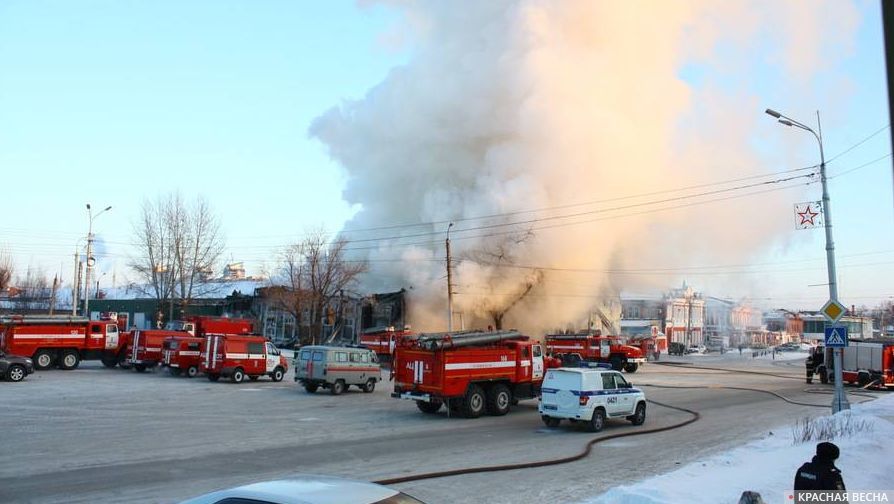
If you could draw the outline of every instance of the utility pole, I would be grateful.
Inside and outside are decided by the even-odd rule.
[[[93,219],[113,208],[109,206],[104,209],[93,216],[91,206],[88,202],[86,208],[88,212],[89,223],[87,239],[87,256],[86,260],[87,264],[85,275],[85,283],[84,317],[90,317],[89,307],[90,287],[90,273],[95,263],[95,259],[93,256],[93,244],[94,236],[92,232]]]
[[[453,298],[452,275],[452,271],[451,256],[449,235],[450,229],[454,224],[450,222],[447,229],[446,246],[446,257],[447,279],[448,309],[448,332],[452,332],[453,328],[452,320],[453,312]]]
[[[54,277],[49,306],[49,315],[53,315],[55,307],[57,295],[57,292],[59,281],[58,275],[54,275]]]
[[[822,139],[822,132],[819,111],[817,111],[818,132],[803,124],[779,113],[771,109],[767,109],[766,113],[777,119],[781,124],[791,127],[793,126],[812,133],[818,142],[821,160],[820,169],[820,175],[822,187],[822,209],[825,233],[827,268],[830,301],[840,302],[838,298],[838,289],[831,219],[830,204]],[[833,414],[851,408],[842,384],[842,348],[833,348],[835,390],[832,405]]]
[[[80,272],[77,245],[74,254],[74,261],[73,272],[74,276],[72,286],[72,316],[77,316],[77,307],[79,303],[79,288]]]

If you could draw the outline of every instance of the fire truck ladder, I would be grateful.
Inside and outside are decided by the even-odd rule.
[[[430,350],[436,350],[450,348],[485,345],[508,340],[517,340],[525,337],[516,331],[459,331],[457,332],[450,332],[428,333],[421,334],[415,339],[418,346]]]
[[[67,315],[7,315],[5,316],[0,316],[0,325],[29,324],[82,324],[91,321],[86,317],[82,317]]]

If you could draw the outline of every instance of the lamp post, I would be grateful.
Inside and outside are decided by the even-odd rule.
[[[827,184],[826,169],[822,139],[819,113],[817,110],[817,117],[819,133],[811,128],[772,109],[768,109],[764,112],[777,119],[779,123],[791,127],[796,127],[812,133],[818,142],[821,160],[820,167],[820,175],[822,187],[822,206],[825,234],[828,283],[830,300],[838,301],[837,277],[835,264],[834,245],[832,234],[832,228],[830,212],[830,199]],[[842,348],[834,348],[834,371],[835,391],[832,403],[832,410],[833,414],[843,410],[849,410],[850,406],[842,382]]]
[[[446,234],[446,256],[447,276],[448,298],[448,332],[452,332],[453,299],[452,284],[452,272],[451,261],[450,244],[449,233],[454,224],[451,222],[448,226]]]
[[[92,232],[93,220],[102,214],[108,211],[112,208],[110,205],[95,215],[92,212],[91,205],[87,202],[86,207],[88,212],[89,222],[87,241],[87,254],[86,261],[87,265],[85,275],[85,283],[84,316],[89,319],[90,315],[89,309],[90,285],[90,274],[95,262],[92,249],[94,236]]]

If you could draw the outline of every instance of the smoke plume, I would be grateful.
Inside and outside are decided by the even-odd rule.
[[[361,209],[342,231],[355,253],[372,260],[367,288],[377,290],[411,288],[411,318],[420,329],[443,329],[446,319],[445,240],[449,221],[454,270],[454,312],[461,312],[466,327],[489,325],[502,310],[504,326],[535,332],[558,327],[582,327],[593,308],[609,304],[619,291],[660,292],[686,276],[645,270],[740,262],[791,239],[791,203],[806,193],[804,187],[739,198],[727,197],[806,182],[809,178],[733,191],[735,186],[768,180],[774,177],[682,190],[678,189],[798,167],[787,159],[771,161],[756,154],[755,142],[782,144],[757,133],[767,100],[754,89],[810,82],[821,64],[830,69],[845,56],[856,21],[854,6],[843,2],[697,2],[535,0],[514,2],[400,2],[395,5],[403,17],[392,38],[406,40],[413,56],[360,99],[333,107],[314,122],[310,134],[324,143],[349,176],[343,198]],[[769,96],[799,107],[815,98],[809,91]],[[730,278],[710,277],[700,287],[733,288]],[[833,35],[819,43],[808,40],[822,30]],[[730,192],[694,196],[723,189]]]

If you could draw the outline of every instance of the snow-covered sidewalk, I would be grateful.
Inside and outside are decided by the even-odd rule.
[[[702,461],[689,464],[673,472],[653,477],[635,484],[616,487],[605,493],[583,502],[587,504],[609,504],[710,503],[737,503],[743,491],[748,490],[759,492],[767,503],[785,502],[784,492],[792,490],[795,471],[815,454],[816,440],[794,445],[793,436],[794,421],[792,425],[769,429],[764,438]],[[890,479],[891,458],[894,448],[894,393],[876,400],[861,404],[854,404],[850,413],[855,421],[867,421],[872,423],[871,431],[833,440],[841,449],[841,455],[836,464],[841,470],[848,490],[893,490],[894,486]]]

